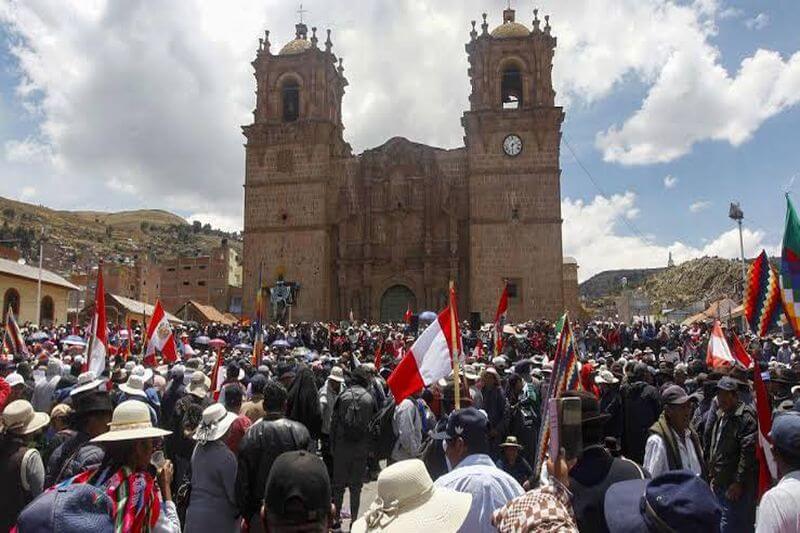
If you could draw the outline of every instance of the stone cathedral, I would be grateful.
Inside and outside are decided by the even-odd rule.
[[[474,20],[465,49],[469,60],[470,106],[462,115],[465,147],[441,149],[397,137],[357,155],[343,137],[342,102],[348,83],[341,58],[334,54],[329,29],[325,36],[299,22],[295,38],[274,54],[267,31],[253,63],[257,88],[253,123],[242,128],[246,139],[244,234],[244,313],[252,315],[260,271],[264,288],[282,281],[297,287],[291,314],[293,321],[346,319],[351,313],[359,320],[400,320],[409,304],[414,312],[442,309],[446,305],[448,280],[456,282],[461,318],[478,311],[484,321],[492,321],[504,282],[509,286],[509,319],[515,321],[554,316],[577,307],[577,262],[562,256],[559,155],[563,109],[555,105],[551,73],[556,42],[547,17],[541,22],[535,9],[530,27],[515,20],[515,10],[505,9],[502,22],[490,31],[486,13],[478,28]]]

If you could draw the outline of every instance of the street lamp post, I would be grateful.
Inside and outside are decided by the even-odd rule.
[[[732,202],[729,209],[729,218],[737,222],[739,231],[741,268],[742,272],[742,300],[744,300],[747,282],[746,268],[743,241],[743,227],[742,223],[743,219],[743,212],[739,204]],[[745,319],[744,321],[745,327],[745,331],[749,331],[749,325]]]
[[[38,275],[37,290],[37,318],[36,323],[38,327],[41,327],[41,297],[42,279],[43,257],[44,228],[42,225],[40,234],[39,257]]]

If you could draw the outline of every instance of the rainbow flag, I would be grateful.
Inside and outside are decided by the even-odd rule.
[[[786,316],[796,336],[800,336],[800,222],[787,193],[786,198],[787,202],[786,225],[783,239],[781,265],[779,278],[782,299]]]
[[[565,313],[556,324],[558,339],[553,364],[553,370],[546,390],[541,405],[542,414],[536,455],[534,472],[539,472],[549,443],[549,419],[548,410],[550,398],[560,398],[566,390],[581,390],[579,367],[573,334],[567,313]]]
[[[747,285],[744,300],[744,313],[752,331],[761,337],[767,336],[769,329],[777,323],[781,313],[781,293],[779,277],[775,269],[770,263],[766,252],[762,250],[761,254],[749,267],[747,277]]]

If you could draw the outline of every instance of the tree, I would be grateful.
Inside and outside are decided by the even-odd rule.
[[[192,222],[192,229],[193,233],[197,233],[201,231],[202,227],[202,223],[200,221],[196,220]]]
[[[145,233],[149,230],[150,226],[148,222],[146,221],[142,221],[140,224],[140,230]]]
[[[203,225],[202,229],[204,234],[209,234],[212,230],[210,223],[207,223]]]

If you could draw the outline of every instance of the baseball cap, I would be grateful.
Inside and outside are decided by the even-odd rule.
[[[690,397],[682,387],[678,385],[671,385],[664,390],[661,395],[663,404],[672,405],[681,405],[689,401]]]
[[[448,417],[445,430],[431,435],[435,440],[451,440],[457,438],[462,438],[469,447],[486,443],[488,438],[488,430],[489,422],[487,417],[478,410],[472,407],[469,407],[453,411]]]
[[[269,523],[285,525],[296,525],[313,522],[318,522],[329,515],[331,504],[331,486],[326,466],[319,457],[306,451],[290,451],[282,454],[274,461],[266,484],[264,500]]]
[[[769,436],[772,440],[774,446],[780,450],[792,455],[800,457],[800,413],[794,412],[785,412],[775,416]]]
[[[623,481],[613,484],[606,493],[604,507],[606,520],[609,530],[622,532],[645,531],[693,531],[718,532],[721,515],[721,509],[714,494],[708,484],[700,477],[688,470],[674,470],[665,473],[651,480],[639,479]]]

